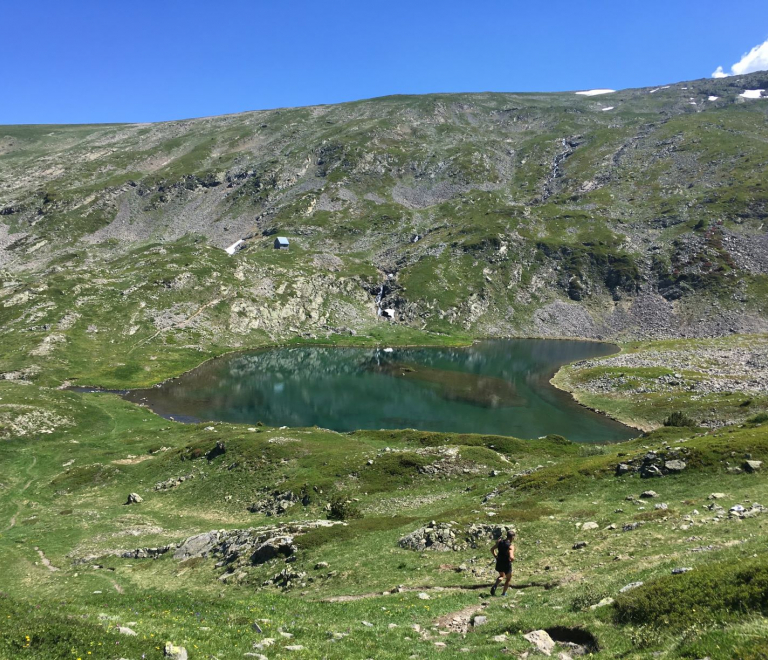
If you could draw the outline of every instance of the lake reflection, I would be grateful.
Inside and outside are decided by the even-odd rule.
[[[442,348],[372,349],[311,347],[271,349],[217,359],[159,387],[129,392],[125,398],[147,404],[160,414],[185,421],[218,420],[239,423],[263,422],[273,426],[316,426],[342,431],[369,428],[402,428],[533,437],[556,433],[581,442],[601,442],[623,440],[635,435],[632,429],[578,406],[570,396],[552,387],[548,382],[555,370],[567,362],[613,353],[616,347],[592,342],[548,340],[497,340],[481,342],[467,348]]]

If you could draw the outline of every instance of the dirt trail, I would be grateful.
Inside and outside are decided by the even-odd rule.
[[[34,480],[29,474],[36,464],[37,459],[34,456],[32,462],[25,472],[30,478],[22,488],[19,493],[21,495],[27,490]],[[16,524],[16,519],[21,510],[22,504],[18,503],[16,512],[11,517],[8,524],[0,533],[4,533],[12,529]]]
[[[318,602],[333,603],[351,602],[370,598],[384,596],[399,593],[456,590],[465,591],[469,591],[490,590],[490,584],[482,583],[483,584],[467,585],[427,586],[404,587],[398,588],[383,592],[379,591],[360,594],[335,596],[322,599]],[[514,590],[539,587],[538,588],[550,589],[558,585],[554,582],[530,582],[528,583],[509,584],[509,588]]]
[[[40,557],[42,563],[48,570],[52,572],[56,572],[60,570],[59,568],[53,565],[50,561],[45,555],[43,551],[37,547],[33,549],[35,549]]]

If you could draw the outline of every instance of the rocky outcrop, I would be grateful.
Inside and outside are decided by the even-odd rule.
[[[211,557],[219,559],[221,565],[237,565],[246,564],[259,565],[278,557],[287,558],[295,553],[294,536],[319,527],[329,527],[341,523],[330,521],[315,521],[304,523],[295,523],[270,527],[235,530],[215,530],[192,536],[181,543],[174,553],[174,559],[181,560],[199,557]]]
[[[443,552],[454,551],[486,545],[505,536],[512,527],[500,525],[484,524],[473,524],[466,526],[461,526],[454,522],[440,523],[433,521],[427,525],[418,529],[403,537],[399,541],[400,547],[416,551],[430,550]]]
[[[268,498],[255,503],[247,508],[252,513],[261,513],[267,516],[278,516],[283,514],[300,500],[292,491],[283,491],[285,492],[274,491]]]

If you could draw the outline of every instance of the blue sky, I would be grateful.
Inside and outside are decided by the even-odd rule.
[[[73,123],[166,120],[267,108],[340,102],[389,94],[470,91],[548,91],[645,86],[709,76],[721,65],[727,74],[746,52],[768,40],[768,1],[640,0],[625,2],[603,0],[497,1],[304,0],[208,2],[167,0],[121,2],[72,0],[26,2],[6,0],[0,12],[0,123]],[[768,44],[749,61],[768,63]]]

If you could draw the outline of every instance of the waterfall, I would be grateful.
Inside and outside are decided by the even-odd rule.
[[[381,306],[384,293],[385,286],[386,285],[382,284],[378,293],[375,300],[377,308],[377,316],[382,316],[382,310]]]

